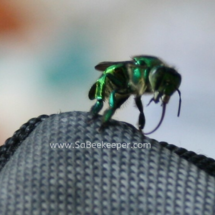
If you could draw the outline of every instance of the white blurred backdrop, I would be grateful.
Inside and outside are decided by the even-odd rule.
[[[88,111],[95,102],[88,99],[88,90],[100,74],[93,66],[102,61],[114,61],[129,60],[131,56],[143,54],[158,56],[178,70],[182,75],[182,84],[180,88],[182,95],[182,103],[181,116],[177,118],[178,95],[174,93],[168,105],[165,119],[159,130],[149,137],[163,141],[215,158],[215,72],[215,2],[198,0],[182,1],[167,0],[159,1],[135,0],[111,0],[107,1],[93,0],[87,1],[81,0],[77,1],[71,0],[52,1],[42,0],[33,1],[25,0],[0,1],[0,120],[1,144],[17,130],[20,126],[31,118],[44,114],[50,114],[75,110]],[[138,111],[134,106],[133,97],[114,115],[115,119],[125,121],[137,125]],[[160,105],[151,104],[149,107],[145,107],[146,123],[145,131],[149,131],[155,127],[160,119],[161,111]],[[143,96],[144,105],[148,104],[151,96]]]

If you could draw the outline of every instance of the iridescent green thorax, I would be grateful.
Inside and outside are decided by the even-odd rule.
[[[129,76],[128,85],[129,90],[130,88],[130,93],[133,94],[140,96],[145,92],[147,87],[148,77],[147,67],[143,66],[135,65],[128,64],[130,65],[127,65],[127,71]]]

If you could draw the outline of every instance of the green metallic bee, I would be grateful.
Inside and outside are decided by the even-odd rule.
[[[131,61],[113,62],[102,62],[95,66],[95,69],[104,72],[91,88],[89,92],[89,100],[97,99],[97,102],[92,106],[91,111],[94,119],[102,108],[106,98],[109,98],[109,107],[103,114],[101,129],[105,127],[117,109],[133,94],[135,97],[135,103],[140,113],[139,118],[138,126],[141,131],[144,127],[145,123],[145,119],[141,97],[144,94],[154,94],[148,105],[153,101],[157,104],[160,99],[163,108],[161,118],[157,126],[152,131],[144,134],[150,134],[157,130],[161,124],[165,115],[166,104],[168,103],[171,96],[176,90],[179,95],[178,117],[180,115],[181,99],[179,88],[181,81],[181,76],[174,68],[170,67],[158,58],[153,56],[148,56],[145,55],[133,57]]]

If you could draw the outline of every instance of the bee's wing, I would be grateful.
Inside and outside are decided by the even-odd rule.
[[[136,68],[142,69],[146,69],[150,68],[146,65],[137,65],[132,62],[130,63],[129,63],[126,65],[128,69],[129,68],[133,70],[137,69]]]
[[[132,60],[136,61],[140,59],[143,60],[161,60],[159,58],[154,56],[148,55],[136,55],[138,56],[134,56],[133,55]]]
[[[96,65],[95,68],[96,70],[100,71],[104,71],[109,67],[113,65],[122,64],[133,64],[133,61],[126,61],[112,62],[106,61],[108,62],[104,61],[106,62],[102,62]]]

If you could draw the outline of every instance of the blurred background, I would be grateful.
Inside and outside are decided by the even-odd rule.
[[[182,76],[182,84],[180,88],[182,95],[182,103],[181,116],[177,118],[178,98],[177,92],[173,95],[167,107],[166,117],[160,129],[149,137],[177,145],[207,156],[215,158],[215,50],[215,1],[203,1],[199,0],[181,1],[164,0],[160,1],[132,0],[111,0],[107,1],[95,0],[87,1],[81,0],[77,1],[71,0],[52,1],[42,0],[33,1],[25,0],[1,0],[0,5],[0,123],[0,145],[14,133],[20,126],[31,118],[44,114],[50,114],[69,111],[88,111],[95,101],[88,100],[88,90],[101,74],[93,68],[98,63],[102,61],[114,61],[129,60],[131,56],[143,54],[158,56],[170,65],[174,66]],[[114,115],[114,119],[125,121],[136,126],[139,113],[131,97],[121,109]],[[152,103],[149,107],[145,107],[146,123],[145,132],[150,131],[156,126],[160,118],[161,112],[161,105]],[[143,96],[143,103],[147,104],[152,96]]]

